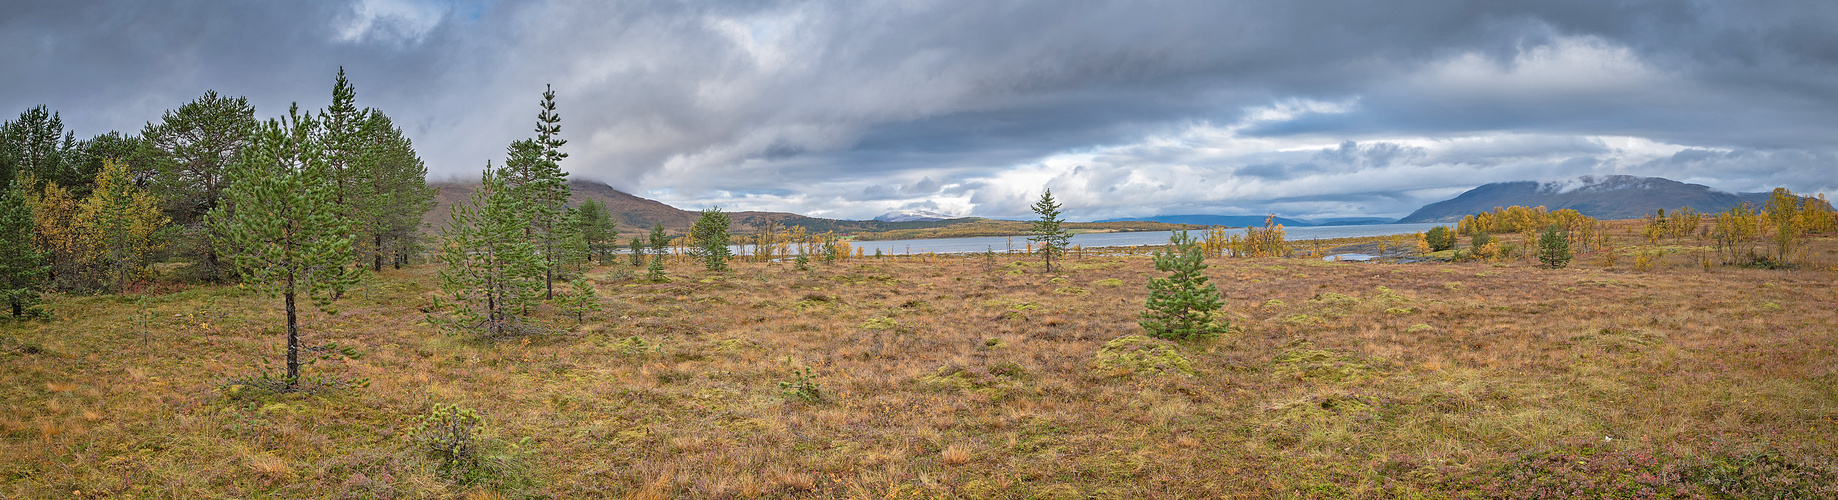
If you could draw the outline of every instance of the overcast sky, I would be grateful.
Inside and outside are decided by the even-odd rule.
[[[686,209],[773,210],[836,218],[869,218],[889,211],[921,209],[957,215],[1021,217],[1043,188],[1051,188],[1074,220],[1189,213],[1396,217],[1483,183],[1610,174],[1660,176],[1730,191],[1792,190],[1838,194],[1838,2],[1545,0],[1231,1],[503,1],[7,1],[0,7],[0,113],[9,119],[30,106],[48,104],[82,138],[112,130],[131,132],[208,90],[251,98],[260,117],[279,116],[293,101],[313,110],[328,104],[334,74],[342,65],[356,87],[359,106],[380,108],[405,127],[435,177],[473,178],[513,140],[533,135],[543,85],[555,86],[572,177],[596,180]]]

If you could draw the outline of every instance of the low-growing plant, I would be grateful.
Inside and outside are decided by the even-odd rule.
[[[825,397],[821,383],[817,381],[813,370],[807,366],[802,368],[794,368],[791,379],[779,382],[781,394],[788,398],[812,404],[823,402]]]

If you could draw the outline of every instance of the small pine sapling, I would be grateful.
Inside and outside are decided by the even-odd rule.
[[[1557,226],[1549,226],[1538,239],[1539,251],[1539,260],[1543,267],[1557,269],[1567,266],[1572,257],[1567,236],[1560,233]]]
[[[603,308],[597,299],[596,291],[589,280],[583,274],[575,278],[571,283],[573,291],[558,298],[558,304],[562,309],[576,318],[577,323],[583,323],[587,314],[591,312],[601,311]]]
[[[1171,237],[1172,248],[1168,252],[1156,251],[1153,257],[1155,270],[1173,273],[1166,277],[1153,278],[1148,285],[1150,292],[1139,324],[1154,337],[1172,340],[1196,339],[1223,332],[1230,326],[1225,322],[1212,317],[1222,306],[1222,298],[1216,286],[1209,283],[1202,271],[1208,267],[1203,261],[1204,253],[1184,229],[1174,233]]]

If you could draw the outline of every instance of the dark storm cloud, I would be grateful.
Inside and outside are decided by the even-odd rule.
[[[530,135],[542,85],[556,85],[573,173],[684,206],[784,210],[865,218],[903,207],[997,216],[1023,215],[1030,198],[1049,186],[1082,216],[1141,216],[1181,209],[1264,211],[1279,207],[1296,215],[1403,214],[1418,205],[1484,182],[1609,173],[1667,175],[1732,191],[1784,185],[1799,191],[1831,190],[1838,118],[1838,5],[1829,2],[1495,1],[1129,2],[1061,1],[773,2],[459,2],[371,0],[344,2],[14,2],[0,8],[0,112],[48,103],[81,135],[132,130],[208,89],[251,97],[263,117],[280,114],[291,101],[315,109],[327,103],[332,75],[342,64],[358,87],[359,105],[380,107],[405,126],[437,175],[469,177],[513,140]]]

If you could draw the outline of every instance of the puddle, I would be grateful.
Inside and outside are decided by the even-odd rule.
[[[1362,262],[1371,261],[1380,258],[1378,256],[1360,253],[1340,253],[1323,257],[1323,261]]]

